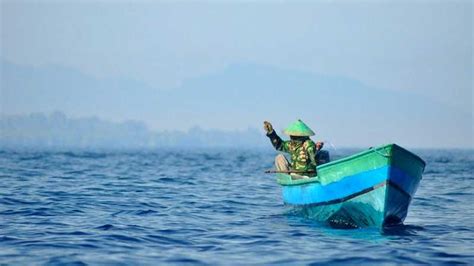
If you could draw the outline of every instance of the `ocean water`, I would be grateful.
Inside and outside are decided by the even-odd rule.
[[[189,149],[140,152],[59,151],[0,151],[0,264],[46,265],[69,264],[224,264],[338,264],[356,263],[377,264],[424,263],[439,264],[465,263],[474,265],[474,176],[474,150],[415,150],[427,163],[423,179],[410,208],[405,225],[382,232],[374,228],[351,229],[335,229],[325,224],[312,221],[296,211],[282,204],[280,190],[273,175],[263,174],[264,169],[272,168],[275,152],[270,150],[236,150],[232,149],[200,150]],[[353,150],[332,151],[334,157],[349,155]]]

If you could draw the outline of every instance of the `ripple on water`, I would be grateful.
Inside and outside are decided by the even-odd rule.
[[[149,152],[96,152],[92,151],[48,152],[18,152],[0,151],[0,169],[3,185],[0,195],[0,264],[84,265],[89,264],[188,264],[306,264],[310,265],[333,264],[440,264],[463,263],[474,264],[474,235],[472,199],[472,172],[474,151],[420,151],[420,155],[427,161],[427,168],[419,189],[412,203],[405,225],[378,230],[367,228],[348,230],[337,230],[309,219],[299,210],[286,207],[281,202],[280,189],[272,176],[260,174],[264,169],[271,168],[274,154],[266,150],[200,150],[172,150]]]

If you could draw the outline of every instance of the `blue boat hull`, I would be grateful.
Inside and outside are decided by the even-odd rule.
[[[334,226],[349,227],[365,227],[372,226],[381,227],[399,224],[405,220],[412,199],[419,185],[424,167],[424,162],[408,163],[392,163],[394,158],[390,157],[386,164],[382,163],[374,164],[363,171],[359,171],[351,175],[341,177],[335,182],[311,182],[292,185],[282,185],[282,194],[285,204],[300,208],[306,215],[315,220],[327,222]],[[335,171],[351,164],[350,160],[340,164],[341,167],[335,167],[330,171]]]

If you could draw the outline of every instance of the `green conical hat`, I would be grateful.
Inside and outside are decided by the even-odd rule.
[[[304,122],[299,119],[298,120],[289,126],[284,130],[284,133],[290,136],[312,136],[316,134],[304,123]]]

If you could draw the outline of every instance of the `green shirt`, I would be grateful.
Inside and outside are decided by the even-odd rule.
[[[298,171],[315,171],[317,165],[316,160],[316,155],[317,151],[315,143],[308,137],[307,139],[303,140],[295,140],[283,141],[274,131],[269,134],[267,134],[276,150],[283,151],[281,152],[289,153],[291,157],[291,169]]]

